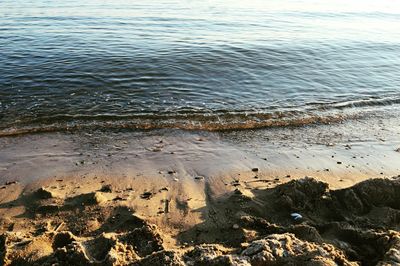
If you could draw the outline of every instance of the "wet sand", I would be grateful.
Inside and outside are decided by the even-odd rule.
[[[145,131],[106,131],[53,133],[0,138],[0,261],[6,265],[52,265],[56,262],[60,265],[152,265],[277,265],[296,262],[302,265],[371,265],[400,262],[399,249],[400,185],[397,176],[400,172],[399,129],[395,121],[368,120],[343,124],[234,132],[195,132],[175,130]],[[293,212],[301,215],[292,217]]]

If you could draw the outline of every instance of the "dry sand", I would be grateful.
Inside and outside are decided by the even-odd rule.
[[[143,192],[131,188],[140,185],[122,183],[115,185],[105,180],[104,185],[92,190],[81,187],[79,192],[75,191],[76,187],[69,182],[58,180],[48,181],[47,186],[32,190],[25,190],[16,200],[1,204],[3,214],[0,223],[0,259],[4,265],[204,265],[279,265],[290,263],[297,265],[393,265],[400,262],[399,250],[400,246],[399,222],[400,218],[400,179],[370,179],[347,189],[330,190],[328,184],[309,178],[302,178],[267,189],[247,190],[238,184],[233,192],[216,198],[210,181],[200,180],[203,190],[187,189],[188,184],[167,187]],[[4,192],[17,188],[19,184],[5,185]],[[296,220],[291,217],[291,213],[299,213],[302,217]],[[184,196],[189,190],[193,192],[191,199]]]
[[[400,193],[398,137],[400,131],[395,127],[388,131],[366,127],[362,133],[351,127],[360,128],[360,124],[339,128],[341,126],[230,133],[181,132],[183,131],[59,133],[0,138],[0,177],[3,184],[0,189],[0,264],[10,265],[286,265],[395,265],[400,263]],[[301,217],[293,218],[292,213],[298,213]]]

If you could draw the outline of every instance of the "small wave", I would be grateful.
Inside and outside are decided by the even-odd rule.
[[[307,115],[299,116],[291,112],[288,113],[262,114],[258,113],[250,114],[231,114],[217,115],[213,114],[205,115],[182,115],[158,117],[149,115],[140,117],[131,118],[121,117],[108,117],[104,116],[81,119],[68,120],[65,116],[63,119],[57,118],[58,121],[50,122],[52,120],[56,120],[56,118],[46,120],[28,124],[24,123],[17,124],[0,130],[0,137],[15,136],[25,134],[52,132],[59,132],[106,129],[135,129],[139,130],[162,129],[167,129],[165,128],[188,130],[223,131],[236,130],[255,129],[273,127],[296,126],[303,126],[313,124],[327,124],[339,122],[349,118],[349,116],[339,115],[329,115],[325,116],[317,115]]]
[[[173,110],[161,112],[151,112],[132,115],[99,114],[95,115],[60,115],[46,116],[35,119],[28,117],[24,120],[7,124],[3,122],[3,128],[0,127],[0,137],[13,136],[35,133],[75,131],[105,129],[135,129],[140,130],[163,129],[169,128],[173,129],[192,130],[220,131],[254,129],[274,127],[303,126],[314,124],[327,124],[341,122],[349,119],[358,118],[377,111],[400,103],[400,99],[395,94],[384,98],[372,97],[358,100],[326,103],[309,103],[306,107],[270,112],[263,110],[239,110],[235,111],[186,108],[178,108]]]
[[[358,100],[341,103],[334,104],[331,108],[339,109],[343,109],[359,107],[368,107],[383,106],[387,106],[396,104],[400,104],[400,98],[385,98],[383,99],[376,99]]]
[[[375,96],[371,96],[360,99],[353,100],[339,101],[327,103],[319,102],[311,102],[306,104],[307,110],[312,111],[329,111],[349,109],[364,109],[370,107],[384,107],[393,105],[400,104],[400,98],[397,93],[394,95],[386,95],[385,97]]]

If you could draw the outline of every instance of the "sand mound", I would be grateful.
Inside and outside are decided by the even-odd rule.
[[[351,261],[356,261],[366,265],[374,265],[384,258],[386,253],[396,244],[399,228],[400,210],[399,206],[400,184],[399,180],[379,179],[373,179],[358,184],[350,188],[339,190],[329,190],[328,185],[311,178],[304,178],[283,184],[271,189],[253,191],[254,197],[252,198],[240,193],[233,193],[230,197],[210,203],[207,215],[212,216],[204,222],[185,232],[181,233],[179,237],[183,241],[192,240],[196,243],[228,243],[234,247],[238,247],[243,242],[250,242],[266,235],[291,233],[300,239],[322,245],[326,243],[333,245],[344,252],[344,256]],[[218,224],[219,214],[224,216],[225,225]],[[302,218],[298,220],[294,220],[291,214],[298,213]],[[209,235],[211,231],[214,236],[210,241]],[[223,233],[219,233],[221,228],[225,228]]]
[[[141,240],[133,245],[125,241],[131,237],[134,232],[120,235],[110,234],[90,239],[84,238],[78,238],[67,232],[60,232],[52,237],[48,235],[47,240],[35,239],[28,243],[16,242],[18,237],[13,233],[1,239],[7,241],[8,246],[2,249],[2,265],[126,265],[130,264],[135,265],[277,265],[302,261],[311,265],[357,265],[346,260],[344,254],[328,244],[319,245],[300,240],[292,234],[275,234],[259,240],[251,242],[248,247],[242,251],[235,249],[230,249],[218,244],[196,246],[188,251],[168,251],[159,246],[151,249],[151,245],[146,245],[148,255],[139,256],[142,248],[139,244],[147,241]],[[158,238],[148,240],[149,243],[154,243]]]
[[[34,214],[30,219],[32,226],[18,224],[3,220],[5,229],[0,236],[0,265],[216,265],[394,265],[400,263],[400,236],[399,232],[400,212],[400,181],[391,179],[372,179],[346,189],[330,190],[328,185],[311,178],[304,178],[283,184],[271,189],[253,190],[251,195],[236,192],[221,198],[208,198],[206,207],[196,211],[202,212],[204,218],[203,222],[181,232],[176,236],[177,242],[176,246],[166,248],[164,243],[169,231],[165,224],[161,227],[151,224],[143,218],[134,215],[131,209],[95,201],[95,193],[83,195],[61,201],[56,199],[57,209],[37,215],[34,210],[53,198],[45,196],[25,205],[27,215]],[[211,188],[206,187],[208,193]]]

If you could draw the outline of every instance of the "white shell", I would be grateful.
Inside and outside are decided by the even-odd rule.
[[[295,220],[299,220],[303,218],[302,215],[301,215],[298,213],[291,213],[291,217]]]

